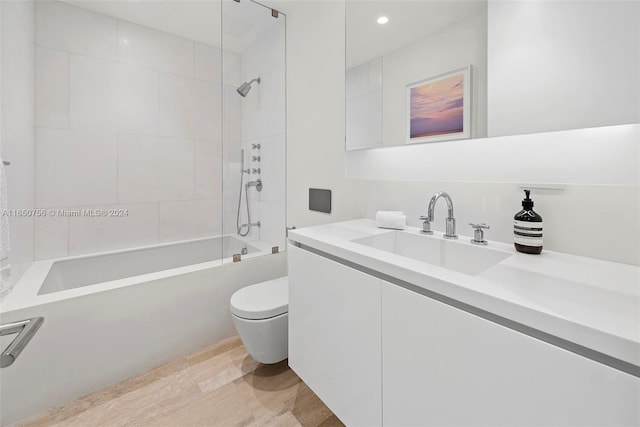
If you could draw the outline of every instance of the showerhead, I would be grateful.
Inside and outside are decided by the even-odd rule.
[[[242,97],[246,97],[246,96],[249,92],[251,89],[253,81],[254,82],[260,83],[261,79],[259,77],[247,82],[245,82],[240,85],[237,89],[238,95],[239,93]]]

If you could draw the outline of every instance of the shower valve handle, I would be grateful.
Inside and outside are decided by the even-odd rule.
[[[252,149],[257,149],[258,151],[261,147],[261,145],[259,144],[252,144]]]
[[[260,162],[261,160],[261,156],[252,156],[252,161],[255,162]]]
[[[259,168],[255,169],[257,168],[253,168],[252,171],[253,174],[259,174],[261,173],[261,169]]]

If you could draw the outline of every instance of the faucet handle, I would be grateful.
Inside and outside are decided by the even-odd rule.
[[[428,216],[419,216],[419,220],[423,221],[423,223],[421,233],[424,234],[433,234],[433,231],[431,230],[430,223]]]
[[[484,223],[472,224],[474,223],[468,223],[474,230],[474,238],[470,240],[472,244],[487,245],[488,243],[484,238],[484,229],[490,229],[490,226]]]

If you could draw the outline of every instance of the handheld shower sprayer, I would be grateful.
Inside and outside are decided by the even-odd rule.
[[[241,151],[241,166],[240,189],[238,200],[238,204],[236,220],[237,234],[243,237],[248,236],[252,227],[260,227],[261,225],[260,221],[253,223],[251,221],[251,213],[249,203],[248,191],[250,187],[255,187],[258,192],[262,191],[263,187],[262,180],[258,179],[254,181],[250,181],[243,185],[244,181],[244,174],[250,174],[250,169],[244,169],[245,159],[245,152],[243,148]],[[240,216],[243,186],[244,188],[246,208],[247,223],[241,224]]]

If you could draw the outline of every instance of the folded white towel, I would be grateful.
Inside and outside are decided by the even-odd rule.
[[[403,212],[399,211],[378,211],[376,214],[376,223],[377,227],[382,228],[397,229],[402,230],[406,228],[406,216]]]
[[[0,158],[0,300],[2,300],[12,289],[11,271],[9,261],[9,226],[8,215],[3,215],[3,213],[7,208],[7,184],[3,161]]]

